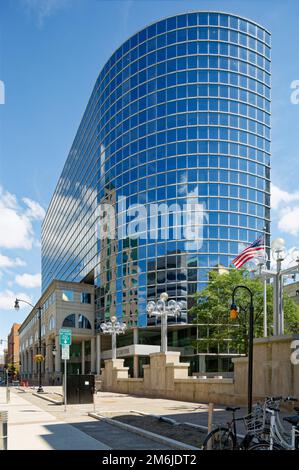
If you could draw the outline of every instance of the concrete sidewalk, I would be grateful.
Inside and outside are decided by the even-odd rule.
[[[182,423],[186,422],[197,425],[203,426],[207,428],[208,422],[208,403],[188,402],[159,398],[152,398],[135,396],[109,392],[98,392],[96,396],[95,406],[96,412],[104,414],[111,412],[118,412],[125,415],[133,410],[145,413],[166,416],[178,422]],[[225,425],[232,420],[232,413],[227,411],[225,406],[214,404],[213,425]],[[241,406],[240,409],[236,414],[237,418],[243,417],[247,415],[247,407]],[[237,421],[237,432],[241,434],[246,432],[243,421]],[[290,411],[281,411],[281,417],[288,415],[296,414],[290,405]],[[289,425],[284,422],[284,426],[288,429]]]
[[[8,411],[8,450],[109,450],[109,447],[71,425],[59,420],[54,416],[36,405],[30,403],[22,397],[22,393],[15,390],[11,390],[10,398],[10,403],[6,405],[6,392],[5,387],[0,387],[0,411]]]

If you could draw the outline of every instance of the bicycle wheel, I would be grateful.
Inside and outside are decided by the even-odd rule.
[[[203,446],[203,450],[234,450],[234,439],[233,435],[230,430],[224,427],[218,427],[213,430],[209,433],[204,441]]]
[[[260,442],[262,443],[255,444],[249,447],[248,450],[252,451],[258,451],[263,450],[270,451],[270,443],[268,442]],[[284,450],[283,447],[279,446],[279,445],[274,443],[273,445],[273,449],[271,450]]]

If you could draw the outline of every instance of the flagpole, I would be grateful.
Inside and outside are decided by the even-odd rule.
[[[263,321],[264,337],[267,337],[268,335],[267,318],[267,281],[266,276],[264,276],[263,285],[263,291],[264,289],[263,296]],[[264,246],[265,260],[266,270],[267,268],[267,264],[266,258],[267,260],[266,247],[266,227],[264,227]]]
[[[236,269],[240,269],[244,264],[254,257],[257,252],[263,250],[265,254],[265,259],[266,269],[267,271],[266,248],[266,226],[264,226],[263,231],[263,235],[260,235],[259,238],[252,243],[239,254],[232,262]],[[262,267],[263,263],[259,263],[259,277],[262,278],[263,280],[263,330],[264,337],[268,337],[267,314],[267,280],[265,276],[263,279],[262,272]]]

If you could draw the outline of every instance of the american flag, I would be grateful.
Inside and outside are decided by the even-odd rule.
[[[265,249],[264,244],[265,244],[264,235],[262,235],[241,252],[232,262],[235,266],[237,269],[241,268],[244,264],[253,258],[254,258],[257,252]]]

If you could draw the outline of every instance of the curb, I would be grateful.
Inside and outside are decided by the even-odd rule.
[[[143,416],[149,416],[154,418],[158,420],[166,422],[172,425],[178,425],[182,424],[205,431],[209,429],[208,428],[207,426],[199,425],[187,422],[180,422],[168,417],[164,415],[157,415],[135,410],[130,410],[130,412],[142,415]]]
[[[187,422],[182,423],[193,428],[195,428],[203,431],[208,432],[208,427],[206,426],[193,423]]]
[[[159,415],[151,414],[135,410],[131,410],[132,413],[141,414],[139,415],[145,416],[149,416],[154,418],[158,420],[159,421],[165,422],[174,426],[176,426],[180,424],[181,423],[165,415]]]
[[[141,428],[136,427],[104,416],[91,412],[87,414],[96,419],[105,421],[110,424],[139,435],[168,446],[171,446],[171,449],[190,450],[201,450],[201,449],[167,437],[147,431]]]
[[[48,397],[44,395],[37,393],[32,393],[32,395],[38,397],[42,399],[50,402],[57,405],[62,405],[63,403],[63,401],[59,401]]]
[[[184,424],[191,427],[200,429],[201,430],[208,432],[208,427],[206,426],[200,425],[193,423],[187,422],[182,423]],[[245,435],[237,433],[237,437],[241,439],[244,439],[245,437]],[[216,423],[213,427],[213,430],[216,426],[217,427]]]

